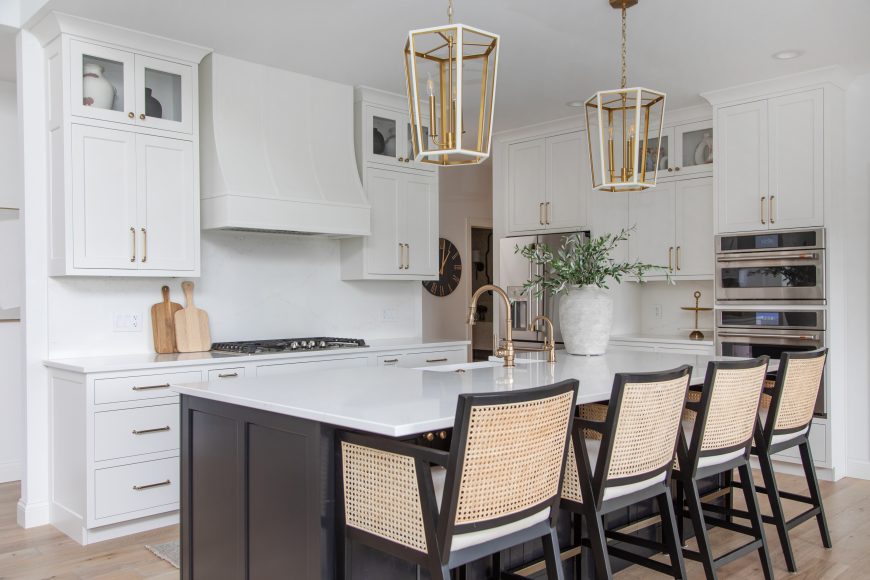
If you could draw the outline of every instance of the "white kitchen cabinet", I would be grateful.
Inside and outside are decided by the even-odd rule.
[[[366,163],[373,163],[392,168],[405,168],[430,172],[438,171],[436,164],[414,161],[414,153],[407,97],[360,86],[356,91],[355,101],[356,127],[356,144],[359,167]],[[428,123],[424,121],[422,130],[424,142],[431,146]]]
[[[196,198],[191,195],[195,175],[193,145],[190,141],[138,134],[127,131],[72,124],[72,207],[73,267],[77,274],[84,269],[119,270],[194,271],[198,261],[198,219]]]
[[[377,358],[377,366],[386,367],[416,368],[448,364],[458,364],[468,362],[467,348],[460,349],[450,349],[432,350],[417,352],[398,352],[379,355]]]
[[[764,99],[719,108],[717,116],[717,199],[719,232],[732,232],[824,226],[823,205],[823,146],[823,89],[816,89],[768,99]]]
[[[438,232],[438,175],[426,172],[393,170],[379,167],[365,167],[365,187],[372,210],[372,232],[370,236],[342,240],[342,279],[407,279],[416,280],[433,279],[437,277]]]
[[[648,154],[647,169],[652,171],[655,149],[657,144],[661,143],[661,152],[659,158],[659,166],[658,179],[667,181],[674,179],[712,175],[713,169],[713,124],[711,119],[689,122],[678,122],[674,125],[663,127],[660,138],[651,139],[648,146]]]
[[[70,111],[76,116],[185,133],[193,133],[193,67],[189,64],[157,58],[81,40],[70,40]]]
[[[667,272],[675,278],[708,279],[713,278],[713,187],[711,177],[664,182],[653,189],[629,194],[629,223],[636,227],[629,241],[630,259],[649,264],[667,266]],[[664,277],[664,270],[650,271],[649,279],[660,279]]]
[[[589,196],[589,223],[592,236],[597,237],[607,234],[618,235],[622,230],[630,228],[629,217],[629,192],[604,192],[592,189]],[[625,262],[628,258],[629,242],[620,242],[611,253],[611,258],[617,262]]]
[[[591,181],[585,131],[580,131],[510,144],[508,148],[508,201],[509,229],[511,233],[538,231],[561,231],[584,228],[588,222],[588,193],[591,188]]]
[[[45,47],[48,104],[46,108],[49,167],[48,191],[50,212],[48,254],[50,276],[198,276],[200,268],[198,122],[198,63],[209,50],[52,12],[34,26],[34,32]]]

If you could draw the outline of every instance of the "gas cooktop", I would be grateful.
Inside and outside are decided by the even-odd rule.
[[[241,354],[258,354],[281,353],[303,351],[315,351],[354,348],[368,347],[363,339],[324,337],[308,337],[306,338],[276,339],[214,343],[211,351]]]

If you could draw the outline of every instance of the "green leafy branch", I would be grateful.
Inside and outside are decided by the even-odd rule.
[[[515,253],[519,253],[534,264],[547,267],[548,272],[546,277],[541,274],[536,275],[524,284],[525,292],[534,292],[538,297],[546,291],[554,295],[571,286],[594,286],[607,289],[609,281],[613,280],[619,284],[624,277],[633,277],[642,282],[645,274],[655,270],[664,270],[670,283],[671,280],[668,267],[643,263],[637,260],[633,262],[615,262],[610,254],[620,243],[628,240],[635,227],[627,229],[623,229],[617,234],[607,234],[585,241],[580,234],[574,234],[567,237],[562,247],[554,253],[546,244],[536,244],[515,248]]]

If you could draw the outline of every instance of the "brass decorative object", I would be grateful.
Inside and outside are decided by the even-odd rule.
[[[693,311],[695,312],[694,330],[690,333],[689,338],[692,340],[702,340],[706,337],[699,329],[699,313],[705,311],[712,311],[714,308],[706,307],[700,307],[699,304],[702,293],[699,291],[694,291],[695,307],[681,307],[682,310]]]
[[[453,0],[448,1],[448,25],[410,31],[405,48],[405,68],[411,127],[411,139],[415,161],[443,165],[479,164],[490,155],[499,41],[498,35],[465,25],[453,23]]]
[[[619,89],[599,91],[585,102],[585,112],[593,188],[604,191],[639,191],[656,186],[660,152],[659,144],[664,119],[665,93],[642,87],[627,88],[627,9],[636,4],[638,0],[608,0],[611,6],[622,11],[621,85]]]

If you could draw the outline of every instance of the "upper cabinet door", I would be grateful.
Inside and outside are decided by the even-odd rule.
[[[664,127],[660,138],[652,138],[648,140],[646,163],[648,172],[653,170],[656,156],[656,147],[660,148],[657,179],[665,179],[675,176],[675,148],[674,127]]]
[[[433,276],[438,274],[438,227],[439,221],[437,180],[429,175],[409,174],[404,175],[404,205],[400,220],[401,241],[407,244],[405,274]]]
[[[719,109],[717,119],[717,129],[715,153],[717,157],[716,176],[717,182],[718,232],[753,231],[767,229],[769,221],[768,202],[768,103],[763,100]]]
[[[135,120],[138,125],[159,129],[187,133],[193,133],[193,72],[191,66],[139,55],[135,56],[135,87],[136,91],[135,104]]]
[[[544,206],[546,199],[546,143],[544,138],[525,142],[511,144],[508,148],[508,198],[509,228],[511,232],[518,232],[540,230],[545,227]]]
[[[369,105],[363,105],[364,123],[362,137],[366,161],[389,165],[395,167],[408,167],[414,152],[408,148],[408,116],[393,110]]]
[[[589,157],[585,131],[550,137],[546,141],[546,156],[547,170],[546,179],[547,191],[545,213],[545,227],[557,229],[572,228],[579,229],[587,226],[588,193],[591,188],[591,177],[589,171]]]
[[[823,89],[811,91],[775,98],[769,101],[770,166],[768,197],[770,227],[778,229],[823,226],[823,153],[824,149],[823,124]]]
[[[679,277],[713,277],[714,255],[713,212],[713,184],[712,177],[675,181],[674,185],[676,190],[676,247],[674,259],[675,275]]]
[[[629,193],[629,224],[636,227],[629,240],[629,260],[638,260],[642,263],[669,267],[671,273],[675,273],[675,183],[664,183],[655,188],[642,191]],[[650,271],[649,277],[664,276],[665,270]]]
[[[403,273],[404,255],[399,230],[401,216],[400,205],[404,174],[400,172],[374,168],[367,170],[366,183],[366,192],[371,205],[371,235],[366,238],[366,269],[369,274],[396,275]]]
[[[594,190],[590,193],[589,205],[590,209],[590,216],[589,223],[592,236],[598,237],[608,234],[617,235],[624,229],[628,229],[629,199],[629,192],[606,192]],[[611,258],[617,262],[625,262],[628,258],[628,242],[620,242],[611,253]]]
[[[141,247],[138,243],[137,219],[136,136],[131,132],[76,125],[72,125],[71,137],[72,157],[72,201],[73,263],[75,268],[137,269]]]
[[[136,100],[134,86],[134,54],[76,40],[70,40],[70,109],[73,115],[109,121],[135,124]]]
[[[140,248],[139,257],[139,268],[147,270],[169,270],[188,271],[197,269],[197,241],[199,229],[196,199],[191,193],[194,189],[194,166],[193,143],[189,141],[138,134],[136,141],[137,156],[138,202],[139,227],[138,232]]]
[[[712,174],[713,168],[713,156],[714,146],[712,120],[674,126],[674,142],[675,148],[672,166],[677,177],[690,175]]]

